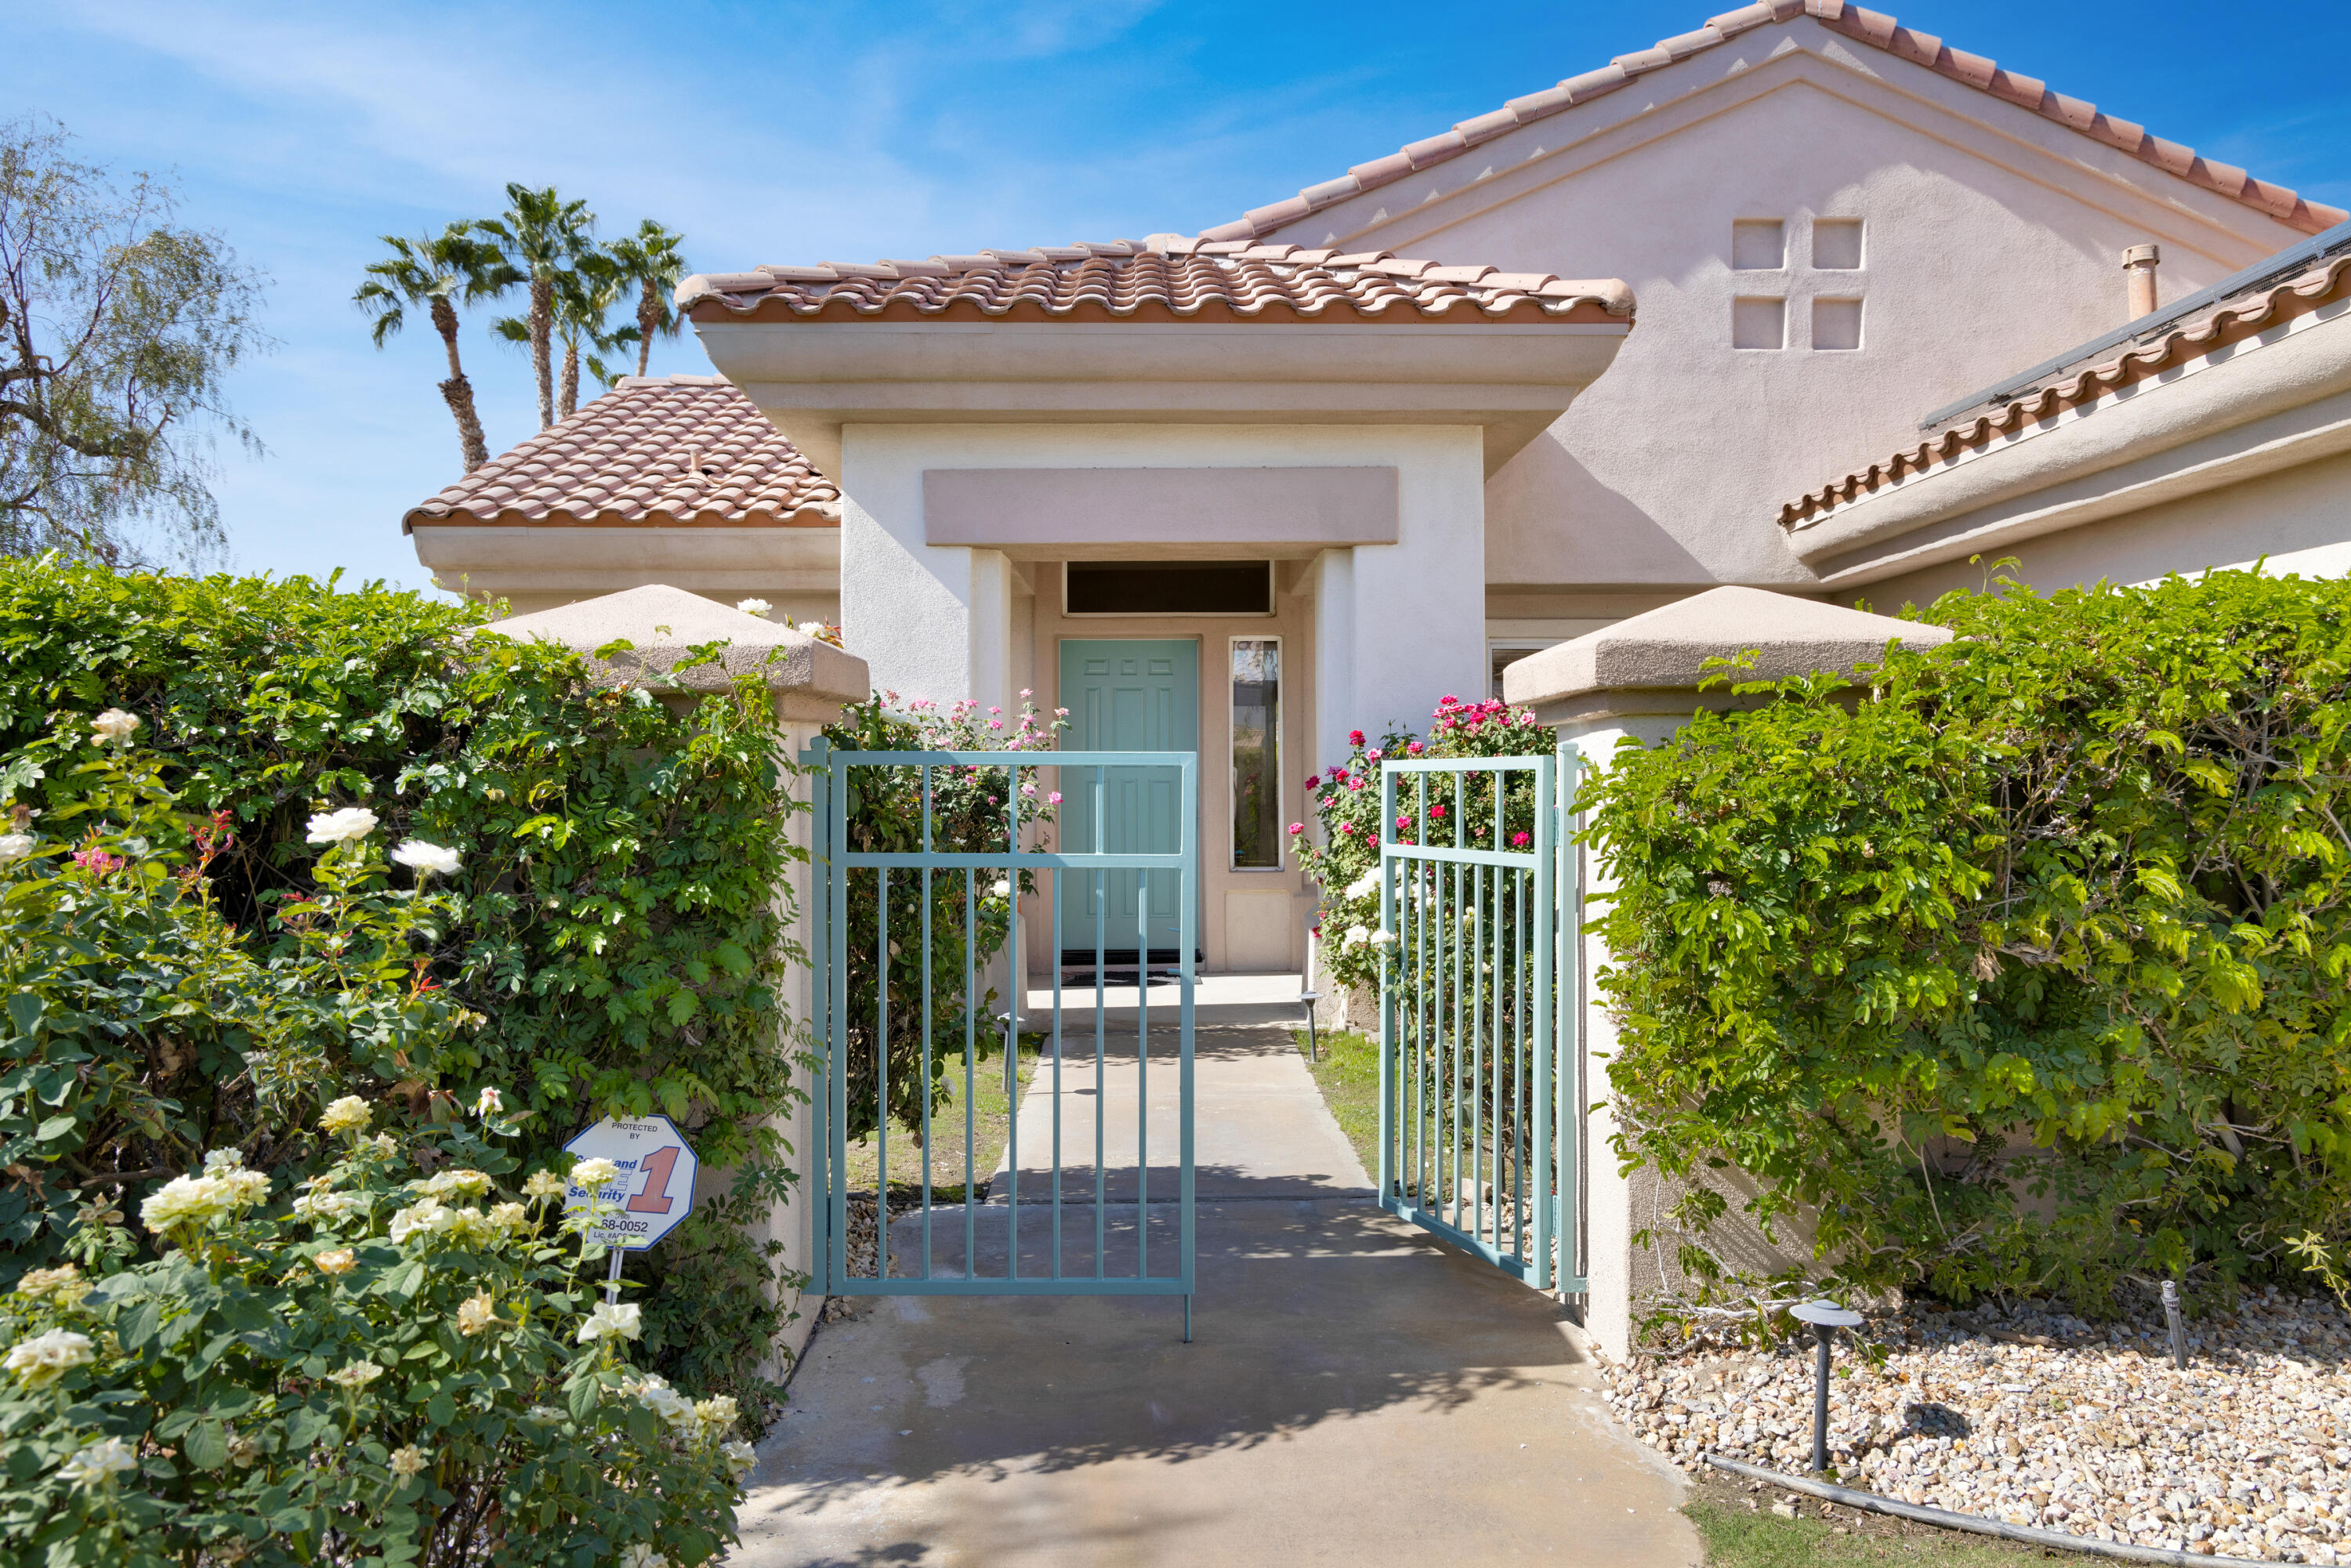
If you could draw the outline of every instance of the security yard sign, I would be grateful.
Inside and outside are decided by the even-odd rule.
[[[593,1241],[620,1250],[647,1249],[684,1220],[692,1207],[699,1160],[666,1115],[626,1119],[606,1118],[578,1134],[564,1146],[580,1160],[603,1158],[619,1166],[619,1176],[594,1196],[618,1211],[585,1234]],[[590,1190],[575,1183],[567,1186],[566,1210],[586,1207],[591,1200]]]

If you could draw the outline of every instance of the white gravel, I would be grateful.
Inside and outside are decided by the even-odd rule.
[[[2074,1533],[2227,1557],[2351,1564],[2351,1322],[2331,1299],[2247,1291],[2234,1314],[2190,1321],[2190,1368],[2173,1370],[2161,1315],[2093,1327],[2050,1303],[2023,1303],[2015,1313],[1886,1312],[1840,1335],[1830,1411],[1832,1462],[1845,1485],[1920,1504]],[[1612,1405],[1642,1440],[1694,1470],[1704,1449],[1800,1475],[1809,1469],[1813,1371],[1811,1341],[1761,1354],[1700,1339],[1677,1351],[1606,1366]],[[1883,1364],[1869,1366],[1864,1343],[1884,1347]]]

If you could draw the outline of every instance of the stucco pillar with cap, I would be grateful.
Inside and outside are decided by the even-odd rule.
[[[1750,706],[1761,699],[1737,697],[1726,689],[1698,690],[1709,660],[1754,653],[1750,679],[1780,679],[1831,669],[1849,674],[1881,658],[1891,642],[1928,648],[1949,641],[1949,630],[1744,587],[1722,586],[1527,656],[1506,670],[1504,696],[1513,705],[1529,706],[1591,766],[1602,767],[1627,739],[1651,746],[1673,735],[1698,712]],[[1683,1284],[1670,1247],[1636,1250],[1634,1233],[1665,1224],[1665,1212],[1679,1195],[1646,1170],[1621,1175],[1612,1141],[1617,1128],[1607,1078],[1617,1034],[1610,1013],[1593,991],[1591,978],[1610,962],[1604,941],[1583,935],[1576,939],[1582,1057],[1581,1103],[1590,1106],[1583,1130],[1583,1242],[1589,1280],[1583,1326],[1604,1353],[1622,1358],[1632,1349],[1635,1312],[1644,1299]],[[1751,1189],[1735,1170],[1717,1176],[1732,1211],[1709,1232],[1708,1246],[1731,1265],[1767,1272],[1809,1258],[1779,1252],[1742,1223],[1740,1207]],[[1587,902],[1613,885],[1607,865],[1589,852],[1581,852]],[[1783,1232],[1782,1244],[1801,1250],[1803,1237]]]
[[[865,701],[872,690],[866,661],[802,633],[677,588],[653,584],[495,622],[488,630],[520,640],[546,639],[580,653],[606,679],[644,686],[673,702],[728,689],[740,673],[758,673],[774,695],[783,752],[795,759],[847,704]],[[820,1197],[801,1184],[769,1218],[766,1237],[782,1242],[785,1268],[813,1272],[817,1263],[814,1223]],[[788,1292],[782,1305],[801,1314],[787,1325],[768,1375],[781,1379],[785,1356],[797,1354],[812,1331],[822,1293],[811,1291],[804,1301]],[[804,929],[814,897],[812,866],[805,857],[788,862],[777,905]],[[788,967],[779,998],[788,1027],[797,1032],[814,1016],[812,975],[807,964]],[[778,1122],[778,1129],[802,1170],[814,1132],[813,1106],[804,1101]],[[676,670],[693,646],[725,643],[718,664]],[[786,829],[790,842],[803,851],[810,847],[813,816],[804,810],[791,814]],[[594,651],[618,640],[632,645],[599,661]],[[808,780],[794,780],[794,798],[808,801]],[[727,1178],[705,1166],[703,1182]]]

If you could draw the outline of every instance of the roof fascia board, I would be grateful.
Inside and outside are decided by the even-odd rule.
[[[1350,249],[1374,234],[1388,249],[1415,246],[1486,213],[1802,81],[2036,184],[2044,186],[2224,266],[2241,266],[2303,235],[2301,231],[2032,112],[1942,77],[1928,68],[1856,45],[1808,16],[1757,28],[1639,78],[1625,89],[1505,133],[1465,154],[1293,220],[1262,235],[1263,242],[1330,244]],[[1899,73],[1879,69],[1880,57],[1899,67]]]
[[[2333,454],[2330,435],[2351,413],[2351,301],[2312,314],[2032,425],[1929,473],[1912,476],[1788,531],[1792,546],[1834,589],[1876,580],[2033,537],[2064,530]]]

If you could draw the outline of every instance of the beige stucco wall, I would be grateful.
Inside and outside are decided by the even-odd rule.
[[[2162,297],[2174,299],[2303,237],[2300,233],[2045,120],[1801,19],[1760,28],[1404,180],[1311,214],[1269,237],[1578,276],[1624,277],[1639,298],[1638,325],[1611,369],[1488,486],[1489,580],[1600,588],[1736,581],[1802,589],[1813,580],[1772,524],[1779,503],[1896,448],[1930,409],[2119,323],[2126,315],[2119,251],[2149,239],[2163,246]],[[1732,300],[1741,295],[1785,297],[1790,347],[1773,351],[1731,348]],[[1863,219],[1864,268],[1829,272],[1806,266],[1815,215]],[[1777,272],[1731,270],[1733,221],[1782,218],[1790,266]],[[1811,300],[1850,294],[1865,299],[1862,349],[1810,349]]]
[[[1228,638],[1272,631],[1284,643],[1284,812],[1301,816],[1296,781],[1346,753],[1345,732],[1392,717],[1421,722],[1445,694],[1480,695],[1488,685],[1482,517],[1483,438],[1478,426],[851,425],[842,432],[845,637],[871,659],[876,687],[946,702],[966,695],[1012,709],[1023,686],[1054,706],[1062,638],[1193,637],[1201,640],[1202,951],[1208,967],[1286,968],[1300,963],[1311,898],[1294,864],[1272,873],[1229,867],[1228,690],[1224,664]],[[1058,566],[1064,547],[1040,546],[1017,559],[1004,550],[927,543],[924,476],[931,470],[1298,468],[1352,473],[1370,465],[1395,471],[1396,543],[1324,549],[1292,539],[1250,541],[1244,525],[1231,555],[1266,554],[1279,560],[1277,614],[1273,618],[1069,618],[1062,612]],[[1030,909],[1025,947],[1037,963],[1050,948],[1050,910]]]

